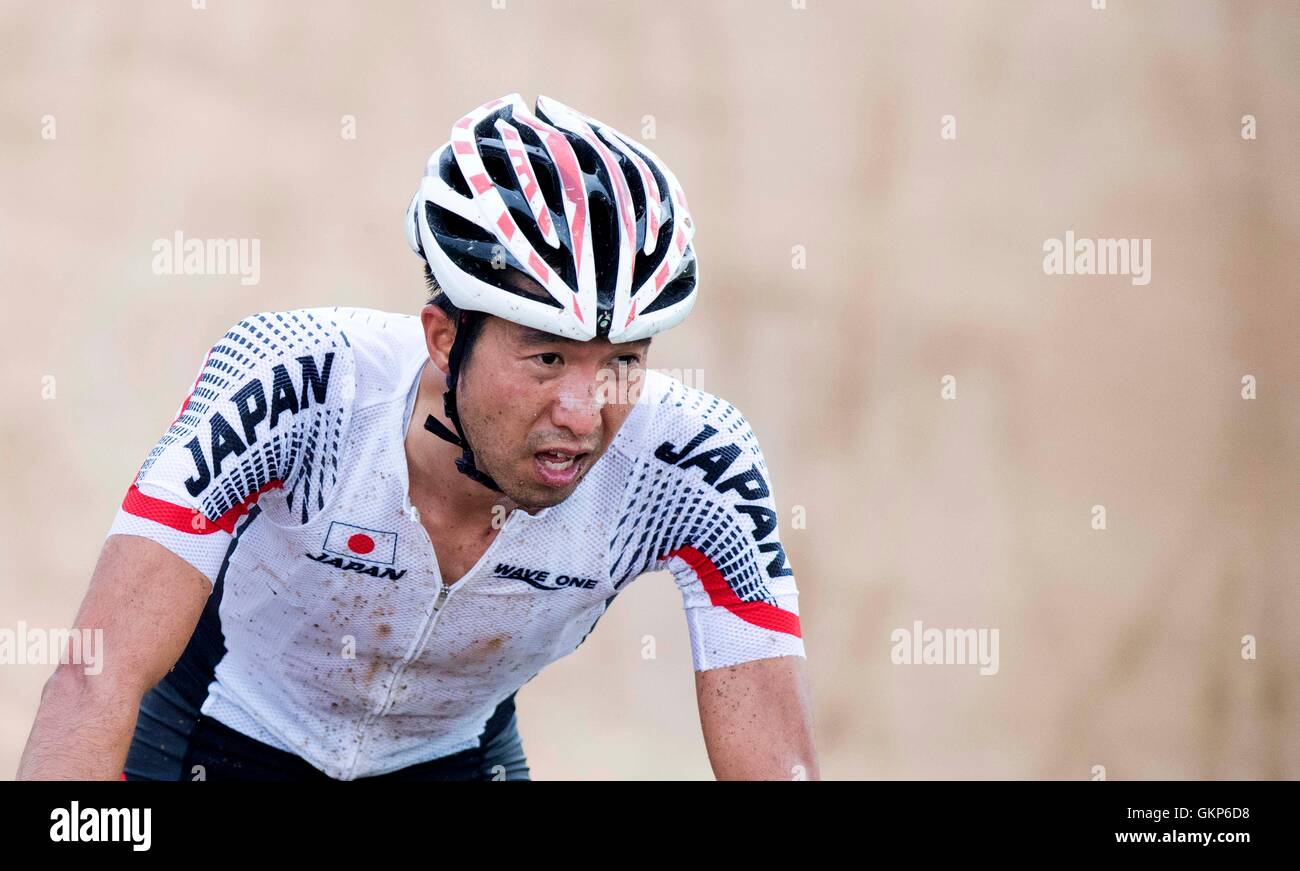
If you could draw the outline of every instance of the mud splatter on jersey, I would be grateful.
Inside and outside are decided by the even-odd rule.
[[[478,563],[451,587],[444,586],[432,547],[409,502],[404,439],[427,353],[418,317],[355,308],[323,308],[258,314],[239,321],[213,346],[175,420],[148,456],[128,490],[109,533],[147,536],[187,560],[215,584],[213,598],[187,650],[185,670],[204,713],[264,743],[297,754],[334,778],[348,779],[384,773],[473,747],[494,709],[548,664],[576,650],[627,583],[647,571],[668,569],[682,593],[695,670],[707,670],[769,657],[803,654],[794,577],[780,539],[770,475],[750,426],[734,405],[658,373],[647,372],[642,397],[612,442],[568,499],[533,515],[514,511]]]

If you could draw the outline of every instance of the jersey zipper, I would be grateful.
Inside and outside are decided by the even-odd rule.
[[[434,603],[427,621],[412,655],[404,658],[395,672],[393,680],[389,687],[383,704],[379,710],[377,717],[387,714],[395,700],[395,691],[398,685],[398,681],[407,666],[424,651],[437,623],[442,608],[450,595],[451,588],[440,581],[440,589]]]
[[[430,640],[442,609],[454,589],[466,582],[475,572],[477,564],[462,578],[450,587],[443,583],[432,542],[417,515],[414,519],[426,541],[440,589],[435,599],[417,643],[410,653],[402,659],[394,673],[382,704],[378,710],[367,713],[358,730],[358,746],[350,767],[350,772],[355,770],[365,743],[365,736],[375,719],[388,713],[394,701],[401,677],[408,665],[422,654]],[[484,558],[516,518],[513,511],[506,519],[497,537],[484,553]],[[409,510],[409,497],[406,501]]]

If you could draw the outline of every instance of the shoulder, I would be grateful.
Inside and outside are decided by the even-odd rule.
[[[368,308],[338,307],[321,311],[331,322],[351,359],[351,367],[356,385],[356,404],[361,407],[405,397],[409,385],[404,375],[412,373],[411,366],[427,357],[421,320],[415,315],[386,312]]]
[[[649,373],[641,396],[616,440],[620,453],[631,459],[611,546],[616,555],[616,578],[668,564],[693,571],[704,563],[726,576],[730,590],[742,599],[768,597],[771,585],[791,575],[780,540],[776,506],[766,462],[751,425],[734,403],[660,373]]]
[[[629,536],[632,529],[652,528],[666,536],[659,553],[665,553],[685,541],[718,536],[724,531],[748,527],[760,541],[775,531],[775,509],[767,466],[751,425],[733,403],[660,372],[648,372],[640,398],[612,445],[627,460],[627,470],[617,526]]]
[[[249,392],[248,400],[256,405],[254,381],[266,391],[269,404],[271,391],[278,386],[285,402],[292,387],[292,399],[320,404],[366,404],[385,399],[401,390],[398,373],[416,345],[423,347],[419,322],[414,317],[355,307],[324,307],[254,313],[238,321],[212,346],[196,387],[218,399],[237,387]]]
[[[634,460],[646,459],[681,469],[698,469],[707,483],[715,483],[734,466],[754,464],[765,476],[767,469],[757,439],[749,422],[737,406],[725,399],[659,371],[647,370],[641,396],[612,447]]]
[[[313,507],[318,510],[336,483],[337,456],[357,408],[398,394],[403,368],[394,362],[411,353],[411,327],[400,315],[350,308],[310,308],[256,313],[235,322],[208,350],[197,379],[173,421],[139,469],[135,484],[175,493],[197,502],[209,519],[236,517],[267,488],[283,488],[287,503],[305,522]],[[304,496],[294,501],[300,487]]]
[[[333,374],[338,356],[349,356],[346,340],[338,326],[330,317],[333,309],[299,309],[287,311],[268,311],[251,314],[234,323],[211,347],[196,386],[196,397],[205,386],[204,392],[219,395],[230,385],[247,382],[277,367],[327,369]]]
[[[332,318],[333,309],[300,309],[288,311],[267,311],[248,315],[230,326],[208,351],[195,385],[173,427],[175,436],[213,422],[243,424],[245,442],[254,441],[259,423],[274,429],[308,409],[349,404],[353,395],[354,356],[343,331]]]

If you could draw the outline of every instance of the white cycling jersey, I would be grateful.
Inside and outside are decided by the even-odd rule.
[[[650,570],[668,569],[682,592],[696,671],[784,655],[803,655],[795,581],[782,547],[768,472],[752,429],[734,405],[648,370],[643,393],[605,453],[566,500],[532,515],[516,509],[474,567],[452,586],[444,586],[431,543],[409,501],[404,441],[427,352],[419,318],[359,308],[320,308],[258,314],[236,324],[211,349],[179,414],[140,468],[108,533],[147,536],[188,561],[214,583],[214,596],[200,625],[216,639],[201,712],[268,745],[296,754],[333,778],[347,779],[381,774],[474,747],[492,711],[547,665],[576,649],[627,582]]]

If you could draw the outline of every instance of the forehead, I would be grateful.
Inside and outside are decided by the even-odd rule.
[[[548,347],[570,349],[597,349],[602,351],[640,349],[647,347],[650,342],[649,338],[627,343],[611,343],[607,338],[598,338],[586,341],[579,341],[559,336],[529,327],[502,320],[507,340],[518,347],[526,349]]]

